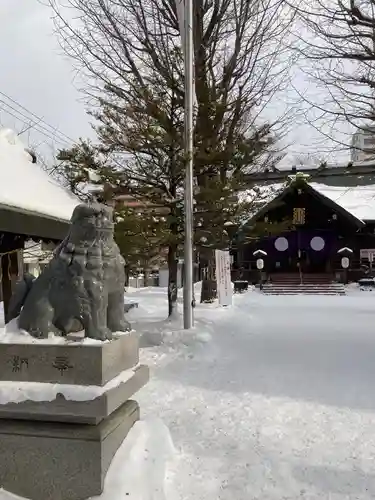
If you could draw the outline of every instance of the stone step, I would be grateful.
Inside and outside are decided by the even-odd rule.
[[[342,288],[314,288],[292,287],[288,288],[280,287],[278,288],[263,288],[264,292],[268,291],[273,292],[283,292],[281,291],[288,292],[292,292],[290,291],[301,293],[305,292],[303,293],[335,292],[339,292],[343,291]]]
[[[291,283],[300,284],[301,280],[300,279],[280,280],[272,280],[272,278],[269,282],[273,284],[278,284]],[[332,280],[311,280],[303,278],[302,281],[304,283],[309,284],[309,283],[313,284],[317,283],[318,284],[330,284],[334,281]]]
[[[343,287],[339,285],[307,285],[303,284],[303,285],[263,285],[264,290],[265,289],[304,289],[308,290],[321,289],[340,289]]]
[[[342,283],[330,282],[304,282],[302,283],[289,280],[281,281],[275,282],[268,282],[263,285],[262,292],[266,295],[346,295],[345,288]]]
[[[285,289],[279,288],[281,289],[262,289],[263,294],[268,295],[346,295],[345,289],[289,289]]]
[[[332,276],[328,275],[310,275],[302,274],[302,281],[305,283],[331,283],[334,281]],[[300,283],[301,279],[300,275],[280,276],[270,275],[270,282],[275,283]]]
[[[305,293],[309,294],[326,293],[344,293],[340,290],[311,290],[291,289],[280,289],[276,290],[274,289],[270,289],[268,290],[264,290],[264,293]]]
[[[301,279],[299,277],[298,279],[292,278],[294,279],[286,280],[270,280],[270,283],[300,283],[301,281]],[[311,279],[302,278],[302,280],[305,283],[332,283],[333,280],[309,280]]]
[[[39,400],[32,401],[32,395],[26,400],[15,403],[0,404],[0,428],[4,419],[29,420],[37,421],[85,424],[96,425],[109,416],[141,389],[149,381],[149,368],[145,365],[139,365],[133,369],[125,371],[100,389],[96,397],[82,397],[75,399],[71,392],[69,392],[70,385],[63,385],[55,399],[43,401]],[[19,386],[20,392],[24,387],[27,392],[27,383],[19,383],[12,383]],[[46,384],[40,383],[41,392]],[[70,397],[64,397],[65,390]],[[36,397],[40,398],[36,391]],[[0,381],[0,391],[2,386]],[[8,391],[10,386],[8,382]]]
[[[300,289],[304,288],[308,289],[321,288],[342,288],[342,284],[276,284],[278,285],[272,284],[264,284],[263,287],[266,288],[295,288]]]
[[[343,287],[328,287],[330,286],[322,287],[310,287],[298,286],[295,286],[291,287],[263,287],[263,290],[268,290],[273,291],[271,290],[279,291],[277,290],[294,291],[304,291],[308,292],[323,291],[339,291],[343,290]]]
[[[308,295],[313,296],[313,295],[318,296],[343,296],[347,295],[343,292],[329,292],[313,293],[299,292],[295,291],[297,292],[264,292],[264,295],[273,296],[293,296],[297,295],[306,296]]]
[[[277,278],[281,278],[279,279],[298,277],[300,276],[300,273],[296,272],[297,273],[270,273],[271,277],[276,279]],[[332,278],[332,274],[326,273],[310,273],[302,272],[302,275],[307,277],[314,278]]]
[[[342,286],[342,284],[340,283],[264,283],[263,287],[264,286],[276,287],[289,286],[298,287],[302,286],[307,287],[317,287],[338,286]]]
[[[277,283],[264,283],[271,286],[296,286],[294,287],[303,286],[316,286],[314,287],[323,286],[330,286],[333,284],[331,283],[324,283],[318,282],[314,283],[310,282],[306,283],[307,282],[300,283],[302,282],[282,282],[284,283],[279,282]]]

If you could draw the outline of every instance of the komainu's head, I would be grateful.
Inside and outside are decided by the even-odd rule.
[[[114,229],[113,218],[113,208],[100,204],[79,204],[74,210],[71,219],[70,239],[77,245],[79,241],[91,242],[93,243],[99,240],[103,240],[107,241],[113,238]]]

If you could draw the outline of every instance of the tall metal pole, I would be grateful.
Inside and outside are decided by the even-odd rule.
[[[184,41],[185,81],[185,154],[186,162],[184,203],[185,213],[185,234],[184,257],[184,293],[183,297],[184,325],[185,330],[193,327],[193,253],[193,119],[194,97],[194,75],[193,66],[194,62],[193,43],[193,0],[184,0]]]

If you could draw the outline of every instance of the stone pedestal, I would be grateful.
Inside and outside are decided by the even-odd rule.
[[[110,342],[79,343],[74,341],[61,344],[49,344],[44,341],[35,341],[35,343],[18,343],[10,344],[0,343],[0,381],[10,381],[37,382],[82,385],[95,385],[102,386],[123,371],[136,365],[139,360],[139,348],[137,336],[129,333],[119,336]]]
[[[39,422],[16,420],[2,420],[0,430],[0,483],[3,488],[16,494],[34,500],[76,500],[98,495],[102,492],[105,475],[113,457],[134,423],[139,419],[139,409],[136,402],[128,401],[107,419],[97,426]]]
[[[48,345],[42,342],[27,344],[0,344],[0,362],[7,367],[0,372],[0,393],[2,388],[9,391],[9,381],[14,382],[20,395],[17,403],[11,401],[0,405],[0,487],[13,493],[34,500],[82,500],[102,493],[105,476],[114,455],[133,425],[139,418],[139,404],[129,399],[149,380],[148,366],[138,364],[138,340],[129,334],[107,343]],[[57,396],[51,400],[44,401],[37,397],[28,398],[28,386],[31,382],[33,390],[31,394],[43,394],[52,389]]]

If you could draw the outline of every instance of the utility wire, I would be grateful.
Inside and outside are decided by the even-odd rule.
[[[1,106],[0,110],[6,113],[19,121],[21,121],[24,125],[29,126],[31,125],[31,128],[35,130],[53,142],[57,142],[62,145],[66,145],[68,141],[55,136],[52,136],[47,133],[45,129],[40,128],[40,126],[35,122],[30,123],[30,119],[20,112],[13,107],[6,103],[0,99],[0,105],[7,106],[15,112],[12,111]],[[19,113],[21,114],[22,118],[21,118],[13,112]],[[29,120],[28,122],[24,120]]]
[[[63,146],[69,145],[70,146],[79,146],[78,142],[69,136],[47,122],[44,119],[28,109],[17,101],[5,93],[0,90],[0,96],[3,96],[15,105],[13,106],[0,97],[0,112],[3,111],[17,120],[22,122],[26,126],[35,130],[53,142],[57,142]],[[48,171],[51,176],[65,162],[61,161],[51,170]],[[25,113],[14,107],[16,106],[25,111]]]
[[[50,131],[54,133],[55,135],[57,132],[60,137],[64,138],[65,142],[76,142],[71,137],[61,131],[56,127],[54,127],[44,120],[44,119],[28,109],[23,105],[13,98],[11,97],[7,94],[1,91],[0,90],[0,95],[2,96],[20,108],[28,114],[34,117],[33,121],[37,120],[38,123],[42,123],[52,130]],[[7,105],[10,107],[9,103]]]

